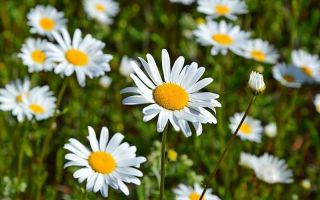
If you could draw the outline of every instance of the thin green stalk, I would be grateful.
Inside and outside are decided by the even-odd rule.
[[[204,183],[204,188],[201,195],[199,200],[202,200],[208,188],[209,183],[208,183],[209,181],[214,179],[219,168],[228,150],[231,146],[237,135],[240,129],[240,128],[249,112],[250,109],[256,97],[256,95],[254,95],[251,99],[247,108],[237,128],[229,140],[224,150],[219,159],[217,164],[210,175],[209,176],[205,184]]]
[[[162,138],[161,155],[161,171],[160,188],[160,193],[159,200],[163,200],[164,194],[165,177],[165,164],[166,142],[167,134],[168,130],[168,126],[167,124],[162,134]]]
[[[23,132],[21,144],[19,152],[18,161],[18,174],[17,172],[18,180],[19,180],[21,176],[22,170],[23,161],[24,157],[24,151],[25,141],[26,141],[29,129],[29,123],[31,122],[27,121],[25,123],[25,130]]]

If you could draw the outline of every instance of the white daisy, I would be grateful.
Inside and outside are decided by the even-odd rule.
[[[133,67],[131,64],[132,61],[134,61],[134,59],[132,59],[127,56],[123,56],[121,60],[119,71],[120,71],[120,74],[126,77],[130,77],[130,74],[134,72]]]
[[[130,146],[127,142],[121,143],[124,137],[121,133],[117,133],[109,139],[109,133],[107,128],[103,127],[100,134],[100,141],[97,140],[95,132],[92,127],[88,127],[89,133],[87,138],[90,142],[91,150],[89,150],[76,139],[70,139],[68,144],[63,147],[72,152],[65,155],[65,159],[68,160],[64,167],[74,166],[78,166],[82,168],[74,172],[73,176],[81,183],[85,180],[87,180],[86,187],[87,191],[101,192],[102,196],[108,197],[108,188],[109,186],[115,189],[120,189],[124,194],[129,195],[129,190],[125,183],[132,183],[140,186],[140,181],[138,177],[142,177],[142,172],[137,169],[141,163],[145,162],[147,158],[141,157],[136,157],[136,146]]]
[[[314,104],[316,108],[317,112],[319,112],[320,114],[320,94],[318,94],[315,96],[314,103]]]
[[[277,128],[276,123],[273,122],[268,124],[264,127],[264,131],[265,135],[269,137],[270,138],[274,138],[277,134]]]
[[[198,185],[200,184],[194,184],[194,187],[191,187],[183,184],[179,184],[178,186],[174,191],[176,198],[174,199],[179,200],[199,200],[202,192],[203,190],[203,188]],[[208,189],[203,198],[205,200],[219,200],[221,199],[217,196],[212,194],[212,189]]]
[[[44,71],[42,70],[48,71],[52,69],[53,65],[53,63],[48,62],[47,57],[46,51],[47,47],[47,41],[45,40],[38,39],[28,38],[24,44],[23,45],[21,51],[22,52],[17,55],[22,59],[24,65],[28,66],[28,70],[31,74],[33,72]]]
[[[253,169],[256,175],[259,179],[271,184],[278,183],[291,183],[293,182],[292,175],[293,177],[292,171],[288,169],[286,164],[284,160],[265,153],[257,159],[257,162],[255,162]]]
[[[190,5],[196,0],[170,0],[170,2],[175,3],[181,3],[185,5]]]
[[[260,121],[253,118],[249,116],[247,116],[241,126],[237,135],[243,140],[247,140],[259,143],[261,142],[261,140],[263,129]],[[244,114],[245,113],[236,113],[231,117],[230,118],[230,124],[229,126],[232,132],[234,132],[238,126]]]
[[[37,120],[42,120],[47,119],[53,116],[55,111],[56,106],[55,101],[56,103],[56,99],[53,95],[53,93],[54,92],[50,91],[49,86],[44,86],[40,87],[36,87],[32,89],[29,93],[28,98],[23,99],[23,104],[25,111],[26,109],[26,115],[30,121],[33,117]]]
[[[0,110],[7,111],[11,111],[13,116],[16,116],[19,122],[23,121],[26,115],[25,108],[24,110],[23,103],[24,99],[28,96],[30,89],[30,82],[28,78],[26,78],[22,81],[23,80],[16,80],[6,85],[4,89],[0,89]]]
[[[75,72],[79,83],[81,86],[85,86],[85,81],[87,75],[90,78],[101,76],[106,72],[110,71],[110,67],[109,62],[112,58],[112,56],[108,54],[104,54],[102,50],[106,45],[102,42],[95,39],[89,34],[82,38],[80,29],[76,29],[72,39],[66,29],[62,29],[61,33],[54,33],[53,35],[59,45],[57,45],[50,43],[48,45],[48,58],[49,60],[57,63],[53,71],[58,74],[63,74],[69,76]]]
[[[217,22],[211,20],[207,20],[205,24],[198,25],[198,28],[194,31],[194,35],[196,36],[199,43],[204,46],[212,46],[211,53],[212,55],[216,55],[220,52],[225,55],[230,50],[237,54],[241,54],[241,48],[247,41],[249,39],[250,33],[242,31],[239,26],[235,26],[227,23],[225,21]]]
[[[272,70],[273,76],[273,77],[283,85],[287,87],[295,88],[299,88],[306,79],[306,77],[299,68],[295,67],[291,65],[287,66],[286,64],[283,63],[275,65]]]
[[[158,115],[157,131],[162,132],[169,121],[176,131],[182,130],[186,137],[190,137],[192,133],[188,122],[191,122],[196,130],[197,135],[202,134],[202,123],[217,123],[215,116],[206,109],[212,109],[215,113],[215,107],[221,107],[221,105],[216,99],[220,96],[210,92],[198,92],[203,88],[211,83],[214,79],[210,78],[206,78],[199,81],[205,70],[204,66],[199,68],[197,63],[193,63],[190,65],[184,66],[185,59],[181,56],[177,59],[171,68],[170,60],[168,52],[164,49],[162,52],[162,66],[164,77],[164,82],[161,76],[154,58],[149,54],[147,54],[147,62],[141,58],[139,58],[144,68],[145,72],[134,62],[132,63],[135,73],[130,75],[137,86],[123,89],[121,93],[132,93],[136,95],[128,97],[123,100],[123,104],[128,105],[147,104],[151,104],[143,109],[144,121],[148,121],[154,118]]]
[[[263,75],[257,72],[253,71],[252,71],[250,75],[249,82],[248,81],[249,86],[254,93],[257,94],[262,93],[266,88],[266,86],[263,79]]]
[[[116,2],[112,0],[84,0],[84,9],[88,16],[91,18],[95,19],[101,23],[106,24],[111,24],[113,23],[113,19],[112,19],[119,11],[119,4]]]
[[[198,6],[197,10],[200,12],[210,16],[211,17],[215,18],[223,16],[231,20],[233,20],[237,19],[237,15],[248,13],[247,8],[245,1],[239,0],[198,0]]]
[[[39,34],[39,35],[51,37],[52,33],[60,30],[66,26],[66,19],[64,19],[64,15],[63,12],[58,12],[54,7],[50,6],[45,6],[39,5],[31,9],[27,16],[28,21],[28,25],[31,27],[30,32]]]
[[[293,51],[291,55],[292,59],[293,65],[301,69],[304,74],[308,77],[308,80],[306,81],[312,82],[315,80],[319,82],[320,82],[320,61],[318,56],[316,55],[312,55],[302,50],[295,50],[297,51]]]
[[[245,42],[241,48],[242,50],[241,55],[246,58],[255,60],[261,62],[272,64],[276,63],[277,60],[279,56],[274,47],[267,42],[260,39],[255,39],[253,40],[249,40],[246,44]]]
[[[104,88],[109,88],[110,84],[111,86],[112,80],[109,76],[105,75],[106,76],[101,77],[99,81],[100,86],[102,86]]]
[[[257,158],[258,160],[257,156],[247,153],[243,152],[241,152],[240,156],[239,165],[244,166],[242,167],[246,167],[252,169],[253,169],[253,166],[255,166],[255,162],[257,162]]]

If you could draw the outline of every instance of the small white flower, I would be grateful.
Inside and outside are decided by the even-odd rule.
[[[320,94],[318,94],[315,96],[314,103],[314,104],[316,108],[317,112],[319,112],[320,114]]]
[[[86,75],[90,78],[98,77],[103,75],[110,70],[109,62],[112,58],[112,56],[108,54],[104,54],[102,50],[106,45],[102,42],[95,39],[89,34],[82,38],[80,29],[75,30],[72,40],[67,30],[63,29],[61,33],[53,33],[54,38],[59,43],[57,44],[48,43],[48,59],[53,62],[56,62],[57,64],[54,68],[54,72],[57,74],[62,74],[66,76],[70,76],[75,72],[79,83],[82,87],[85,86]]]
[[[47,50],[47,41],[45,40],[38,39],[28,38],[24,44],[23,45],[21,51],[22,52],[17,55],[22,59],[24,65],[28,66],[28,70],[31,74],[33,72],[44,71],[49,71],[53,68],[53,63],[49,62],[48,62],[46,50]]]
[[[293,65],[301,69],[302,72],[306,75],[308,79],[305,81],[312,82],[316,81],[320,82],[320,61],[318,56],[316,55],[312,55],[302,50],[295,50],[297,51],[293,51],[291,55],[292,59]]]
[[[99,81],[100,86],[102,86],[104,88],[108,88],[112,82],[112,80],[109,76],[105,75],[106,76],[101,77]]]
[[[129,195],[129,190],[125,183],[132,183],[140,186],[141,183],[138,177],[142,177],[143,175],[141,171],[137,169],[140,165],[146,161],[146,157],[136,157],[136,152],[137,148],[134,146],[130,146],[127,142],[121,143],[124,137],[121,133],[116,133],[114,136],[110,137],[107,127],[103,127],[100,134],[100,139],[97,140],[95,132],[93,128],[89,126],[88,128],[89,134],[87,138],[90,143],[91,150],[88,149],[76,139],[70,139],[68,144],[63,147],[71,152],[65,155],[65,159],[68,160],[64,167],[76,166],[81,168],[74,172],[73,177],[77,179],[81,183],[87,179],[86,190],[96,192],[100,191],[103,197],[108,197],[109,186],[117,190],[121,190],[125,195]]]
[[[36,87],[32,89],[29,93],[28,98],[23,99],[23,104],[25,111],[26,109],[26,115],[30,121],[33,117],[37,120],[43,120],[52,117],[54,114],[55,108],[56,106],[55,101],[56,103],[56,99],[53,95],[53,93],[54,92],[50,91],[49,86],[44,86],[40,87]]]
[[[28,21],[28,25],[31,27],[30,32],[32,33],[36,33],[43,36],[47,36],[51,38],[53,32],[59,31],[60,30],[66,26],[66,19],[64,19],[64,15],[63,12],[58,12],[54,7],[50,6],[45,6],[39,5],[31,9],[27,16]]]
[[[245,1],[239,0],[198,0],[198,6],[197,10],[200,12],[210,16],[211,17],[215,18],[220,17],[225,17],[231,20],[233,20],[237,19],[237,15],[243,14],[247,13],[247,7]]]
[[[176,200],[199,200],[202,192],[203,190],[203,188],[198,185],[200,184],[194,184],[194,187],[191,187],[180,183],[176,189],[174,189],[175,197]],[[208,189],[205,194],[203,198],[205,200],[219,200],[221,199],[217,196],[212,194],[212,189]]]
[[[30,89],[30,82],[28,78],[26,78],[22,81],[23,80],[16,80],[6,85],[4,89],[0,89],[0,110],[7,111],[11,111],[13,116],[16,116],[18,121],[21,122],[25,119],[26,115],[26,111],[23,106],[24,99],[29,95]]]
[[[256,175],[259,179],[271,184],[280,183],[291,183],[293,182],[292,175],[292,171],[288,169],[284,159],[280,159],[278,158],[268,154],[269,153],[265,153],[257,159],[253,168]]]
[[[301,185],[304,189],[309,190],[311,188],[311,184],[310,180],[306,179],[305,179],[301,181]]]
[[[119,11],[119,4],[116,2],[112,0],[84,0],[84,9],[87,14],[90,18],[96,19],[98,21],[103,24],[107,24],[108,25],[113,23],[113,17],[116,16]]]
[[[185,5],[190,5],[196,0],[170,0],[170,2],[175,3],[181,3]]]
[[[194,32],[195,37],[196,35],[197,40],[201,45],[206,46],[212,46],[211,53],[213,55],[217,55],[220,51],[223,55],[227,54],[228,50],[241,55],[241,47],[246,43],[249,38],[250,34],[241,30],[239,26],[235,26],[231,24],[229,24],[224,21],[216,22],[208,19],[206,23],[198,25],[198,28]]]
[[[264,82],[263,75],[257,72],[253,71],[252,71],[250,75],[249,82],[248,81],[249,86],[253,92],[257,94],[261,93],[265,90],[266,86]]]
[[[133,67],[131,63],[135,61],[135,60],[130,58],[127,56],[123,56],[121,60],[120,66],[119,70],[121,74],[122,75],[126,77],[130,77],[130,74],[134,72],[134,71]]]
[[[305,82],[306,78],[306,77],[299,68],[295,67],[291,65],[287,66],[286,64],[282,63],[274,66],[272,70],[273,76],[273,77],[283,85],[287,87],[296,88],[300,88],[303,82]]]
[[[272,122],[274,123],[269,123],[269,124],[265,126],[264,131],[265,135],[271,138],[274,138],[277,134],[277,128],[276,123]]]
[[[253,39],[255,40],[250,40],[242,45],[241,48],[242,49],[241,56],[245,57],[246,58],[255,60],[261,62],[272,64],[276,63],[277,60],[279,56],[277,52],[273,46],[269,44],[269,42],[261,40],[262,39]]]
[[[239,165],[244,166],[242,167],[246,167],[252,169],[253,169],[254,165],[255,167],[255,162],[257,162],[257,157],[254,155],[248,153],[242,152],[241,152],[240,156]]]
[[[240,128],[238,133],[237,136],[238,136],[243,140],[247,140],[259,143],[261,142],[261,140],[263,129],[260,121],[253,118],[249,116],[247,116]],[[231,117],[230,118],[230,124],[229,126],[232,132],[233,134],[234,132],[238,126],[244,114],[245,113],[236,113]]]

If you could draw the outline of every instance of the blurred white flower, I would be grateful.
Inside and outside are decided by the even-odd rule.
[[[277,134],[277,128],[276,123],[272,122],[273,123],[270,123],[264,127],[264,131],[265,135],[271,138],[274,138]]]
[[[241,47],[241,51],[242,50],[240,55],[246,58],[255,60],[261,62],[272,64],[276,63],[277,60],[279,56],[277,52],[273,46],[266,41],[264,41],[260,39],[253,39],[255,40],[250,40],[242,45]]]
[[[112,82],[112,80],[109,76],[105,75],[106,76],[101,77],[99,81],[100,86],[102,86],[104,88],[108,88]]]
[[[216,22],[208,19],[205,24],[199,24],[197,29],[194,32],[195,37],[196,35],[197,40],[201,45],[206,46],[212,46],[211,53],[212,55],[216,55],[221,52],[223,55],[227,54],[228,50],[241,55],[241,48],[247,41],[249,39],[250,33],[241,30],[239,26],[235,26],[231,24],[229,24],[224,21]]]
[[[86,190],[96,192],[100,191],[103,197],[108,197],[108,188],[109,186],[116,190],[120,189],[125,195],[129,195],[129,190],[125,183],[132,183],[140,186],[141,183],[138,177],[142,177],[143,175],[141,171],[137,169],[141,163],[146,161],[146,157],[136,157],[136,152],[137,148],[134,146],[130,146],[127,142],[121,143],[124,137],[121,133],[116,133],[114,136],[110,137],[107,127],[103,127],[100,134],[100,140],[97,140],[95,132],[93,128],[89,126],[88,128],[89,134],[87,138],[90,143],[91,150],[88,149],[76,139],[70,139],[68,144],[64,144],[64,148],[72,152],[65,155],[65,159],[69,161],[63,167],[78,166],[82,168],[74,172],[73,177],[77,179],[81,183],[87,179]]]
[[[190,5],[196,0],[170,0],[170,2],[175,3],[181,3],[185,5]]]
[[[64,13],[62,12],[58,12],[54,7],[50,6],[47,6],[39,5],[34,8],[31,9],[27,15],[28,23],[29,26],[31,27],[30,32],[32,33],[36,33],[43,36],[48,36],[50,39],[53,33],[62,29],[66,27],[66,20],[64,17]]]
[[[247,116],[241,126],[237,135],[238,136],[243,140],[247,140],[259,143],[261,142],[261,140],[263,129],[261,125],[261,121],[255,119],[249,116]],[[237,128],[244,114],[245,113],[236,113],[231,117],[230,118],[230,124],[229,126],[233,134]]]
[[[237,19],[237,15],[243,14],[248,12],[247,7],[245,1],[239,0],[231,0],[233,1],[227,0],[198,0],[198,6],[197,10],[200,12],[205,14],[213,18],[222,17],[222,16],[227,18],[231,20],[233,20]]]
[[[63,29],[60,33],[53,33],[53,35],[58,44],[48,43],[48,60],[58,64],[54,67],[54,72],[57,74],[61,74],[67,76],[69,76],[76,72],[77,79],[79,84],[83,87],[85,85],[86,75],[90,78],[98,77],[103,75],[107,72],[111,70],[109,62],[112,58],[112,55],[104,54],[102,50],[106,45],[102,42],[95,39],[89,34],[82,38],[80,29],[75,30],[72,40],[67,30]]]
[[[318,94],[315,96],[314,103],[314,104],[316,108],[317,112],[319,112],[320,114],[320,94]]]
[[[250,75],[249,82],[248,81],[249,86],[254,93],[257,94],[264,92],[264,91],[266,88],[266,86],[264,82],[263,75],[259,73],[258,72],[252,71]]]
[[[311,184],[310,180],[306,179],[305,179],[301,181],[301,185],[304,189],[309,190],[311,188]]]
[[[132,66],[131,62],[135,62],[135,60],[130,58],[126,55],[122,57],[119,70],[121,75],[125,76],[126,77],[130,77],[130,74],[134,72],[133,66]]]
[[[287,87],[296,88],[300,88],[303,82],[305,82],[306,78],[306,77],[299,68],[295,67],[291,65],[287,66],[286,64],[282,63],[274,66],[272,70],[273,76],[273,77],[283,85]]]
[[[90,18],[96,19],[98,21],[103,24],[107,24],[108,25],[113,23],[113,17],[116,16],[119,11],[119,4],[116,2],[112,0],[84,0],[84,9],[87,14]]]
[[[184,57],[180,56],[174,63],[171,69],[169,54],[164,48],[162,51],[162,65],[164,80],[162,78],[155,61],[151,54],[147,54],[147,62],[141,58],[139,58],[144,68],[145,72],[132,61],[135,73],[130,75],[137,87],[129,87],[122,90],[121,93],[132,93],[135,95],[127,97],[123,100],[123,104],[128,105],[151,104],[143,109],[144,121],[148,121],[158,116],[157,131],[162,132],[169,121],[176,131],[182,130],[182,131],[187,138],[193,134],[188,123],[192,123],[198,136],[202,133],[202,124],[211,123],[217,124],[216,117],[206,109],[211,109],[214,113],[216,107],[221,107],[221,104],[217,100],[219,95],[209,92],[200,92],[200,90],[210,84],[214,80],[211,78],[207,78],[200,80],[201,76],[204,74],[205,68],[203,67],[198,68],[198,64],[193,62],[191,65],[184,66]]]
[[[242,167],[246,167],[252,169],[254,168],[252,167],[256,164],[254,163],[257,162],[257,157],[254,155],[248,153],[242,152],[241,152],[240,156],[239,165],[244,166]]]
[[[292,59],[293,65],[301,69],[301,71],[309,78],[305,81],[312,82],[316,81],[320,82],[320,61],[318,56],[316,55],[312,55],[302,50],[294,50],[291,55]]]
[[[32,73],[33,72],[44,71],[48,71],[52,69],[53,68],[53,64],[52,62],[48,62],[46,49],[47,51],[47,41],[45,40],[38,39],[28,38],[24,44],[23,45],[21,51],[22,52],[17,55],[21,58],[24,65],[28,66],[28,72]]]
[[[198,185],[200,184],[194,184],[194,187],[191,187],[180,183],[176,189],[174,189],[175,197],[176,200],[199,200],[202,192],[203,190],[203,188]],[[212,193],[212,189],[208,189],[203,198],[205,200],[220,200],[220,198]]]

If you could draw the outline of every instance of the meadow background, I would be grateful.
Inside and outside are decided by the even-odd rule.
[[[39,4],[50,5],[65,13],[68,23],[68,30],[72,33],[76,28],[80,28],[84,34],[91,34],[107,44],[104,52],[114,56],[111,62],[112,71],[108,75],[113,79],[109,88],[100,87],[99,78],[88,80],[84,89],[79,86],[74,76],[70,78],[60,107],[61,113],[56,120],[53,137],[50,141],[48,155],[41,162],[42,145],[50,127],[51,119],[36,122],[28,125],[19,122],[8,112],[0,112],[0,199],[78,199],[82,198],[93,199],[101,198],[100,194],[86,193],[72,176],[73,169],[63,169],[65,151],[63,146],[71,136],[86,144],[87,126],[93,126],[97,132],[104,126],[108,126],[110,133],[121,132],[126,136],[126,141],[138,148],[137,155],[147,157],[148,161],[140,167],[145,174],[140,187],[130,186],[130,194],[128,198],[118,191],[110,190],[109,200],[124,199],[156,199],[158,194],[157,174],[159,169],[160,141],[161,135],[156,132],[156,122],[143,123],[141,107],[123,106],[121,102],[124,97],[119,93],[122,88],[132,85],[131,81],[121,75],[118,70],[121,58],[124,54],[134,58],[139,56],[145,58],[146,53],[151,53],[160,64],[161,58],[161,49],[166,48],[169,52],[172,61],[182,54],[188,63],[195,61],[206,68],[205,76],[216,79],[207,89],[219,94],[222,107],[217,110],[218,125],[204,125],[203,135],[187,138],[169,128],[168,147],[178,153],[178,161],[169,161],[167,166],[166,199],[174,199],[172,190],[180,183],[192,184],[196,181],[201,182],[202,176],[207,174],[213,167],[231,135],[229,127],[229,117],[235,113],[244,111],[250,98],[250,92],[247,86],[248,77],[251,70],[263,72],[267,86],[265,93],[258,97],[249,115],[262,121],[264,125],[270,122],[276,122],[278,127],[277,136],[273,139],[264,136],[262,143],[258,144],[237,139],[221,166],[216,179],[211,181],[212,192],[222,199],[320,199],[320,117],[313,104],[313,98],[320,88],[316,85],[308,85],[298,89],[286,88],[273,79],[271,71],[272,65],[257,63],[230,53],[226,55],[210,56],[210,47],[203,47],[196,43],[192,31],[205,16],[196,11],[196,4],[189,6],[171,3],[167,0],[119,0],[120,10],[112,26],[102,25],[88,18],[80,1],[58,0],[5,0],[0,2],[0,88],[15,79],[29,76],[33,86],[48,84],[57,96],[63,80],[59,76],[49,72],[28,74],[27,69],[17,56],[26,38],[31,36],[27,23],[26,16],[29,10]],[[281,61],[289,62],[291,50],[302,48],[313,54],[320,54],[320,2],[316,0],[277,0],[273,1],[247,0],[249,13],[243,15],[234,23],[240,25],[243,30],[251,31],[252,36],[264,39],[275,45],[279,52]],[[279,184],[270,185],[258,180],[252,170],[238,166],[239,156],[241,151],[260,155],[267,152],[284,159],[294,174],[294,183],[286,185]],[[311,188],[302,188],[301,181],[306,179],[311,182]],[[20,148],[23,150],[22,169],[18,169]],[[26,136],[26,142],[22,145],[24,131]]]

